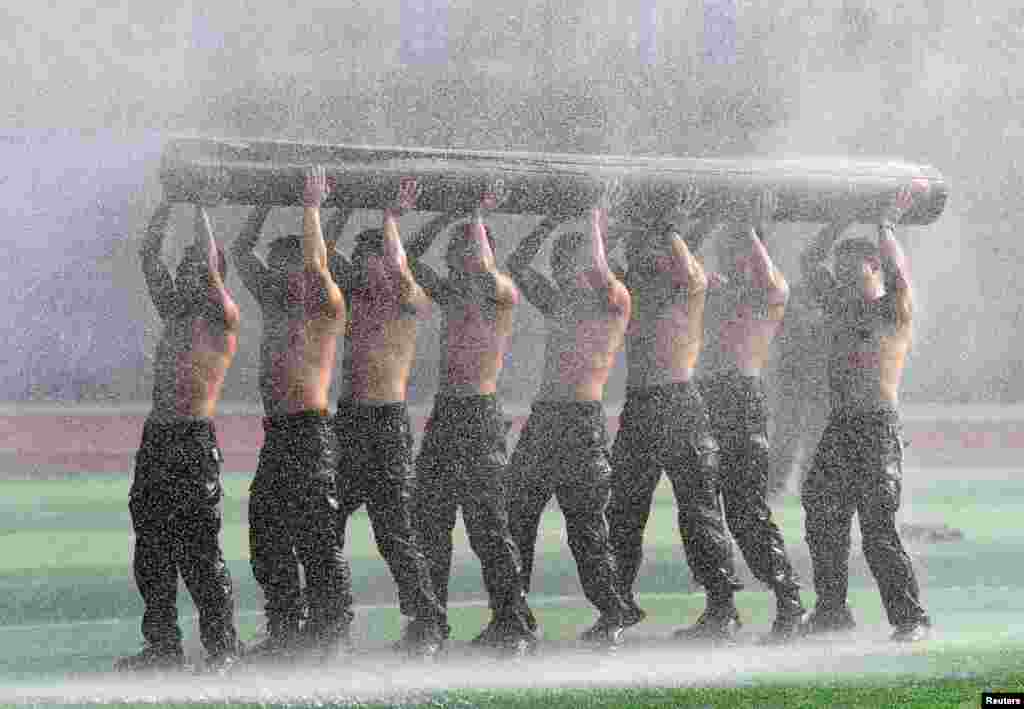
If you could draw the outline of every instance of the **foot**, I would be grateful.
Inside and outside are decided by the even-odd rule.
[[[183,651],[180,646],[164,648],[146,644],[138,654],[118,658],[115,663],[115,670],[119,672],[166,672],[181,671],[185,669],[185,660]]]
[[[735,606],[709,606],[702,614],[694,625],[674,632],[674,638],[688,642],[713,643],[734,643],[742,624]]]
[[[400,640],[395,645],[395,650],[411,659],[429,662],[434,660],[443,649],[443,635],[438,623],[429,619],[414,618],[407,625]]]
[[[931,633],[930,621],[921,619],[898,625],[891,636],[891,641],[902,643],[910,643],[919,642],[928,639]]]
[[[301,651],[301,643],[297,634],[271,634],[257,644],[248,649],[244,657],[245,664],[283,664],[295,662]]]
[[[206,674],[214,675],[224,677],[230,674],[233,669],[240,665],[242,656],[241,647],[236,651],[228,651],[212,655],[207,659],[204,670]]]
[[[834,633],[842,633],[851,631],[856,628],[856,623],[849,608],[845,606],[840,609],[832,610],[815,609],[810,615],[806,622],[801,626],[803,635],[818,635]]]
[[[623,615],[623,627],[628,628],[637,625],[646,618],[646,614],[644,610],[640,608],[634,596],[631,593],[625,600],[625,611]]]
[[[759,645],[780,645],[792,642],[805,634],[805,627],[812,615],[805,610],[800,608],[799,613],[778,613],[774,621],[770,633],[760,638]]]
[[[624,626],[622,621],[602,614],[595,624],[589,629],[580,635],[579,640],[583,643],[599,651],[613,652],[621,645]]]
[[[531,635],[520,634],[518,635],[509,635],[501,639],[496,646],[500,659],[513,660],[520,660],[535,655],[537,651],[537,641],[535,637]]]
[[[494,646],[501,636],[500,627],[499,629],[500,622],[497,617],[492,617],[489,623],[470,642],[471,646],[478,647],[487,647]]]

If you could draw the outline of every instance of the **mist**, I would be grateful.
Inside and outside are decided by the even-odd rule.
[[[1018,164],[1024,133],[1018,109],[1024,84],[1015,67],[1024,45],[1024,12],[1011,2],[838,0],[829,4],[784,0],[767,8],[746,0],[598,2],[594,0],[323,2],[288,8],[232,0],[216,4],[143,2],[106,8],[78,2],[0,10],[8,101],[0,142],[7,168],[1,184],[9,297],[0,303],[7,355],[0,366],[0,396],[12,400],[130,401],[148,398],[157,318],[146,296],[136,257],[141,230],[159,199],[158,162],[161,141],[178,133],[338,142],[628,154],[721,155],[831,154],[899,157],[936,165],[951,183],[951,199],[939,223],[903,231],[917,289],[916,345],[905,379],[904,399],[937,402],[1016,401],[1024,397],[1019,350],[1022,291],[1015,274],[1023,255],[1015,231],[1023,221]],[[513,351],[503,378],[503,395],[523,401],[535,392],[539,368],[531,362],[542,324],[535,311],[520,307]],[[246,330],[223,396],[255,402],[259,317],[236,275],[228,281],[242,307]],[[773,249],[789,280],[798,281],[797,254],[817,225],[781,225]],[[434,391],[437,324],[424,329],[411,394],[422,401]],[[218,207],[212,218],[222,245],[237,235],[244,210]],[[172,263],[192,234],[181,206],[168,239],[167,257]],[[502,219],[500,258],[530,226],[527,219]],[[295,230],[298,212],[276,210],[266,236]],[[619,366],[608,395],[618,397],[624,375]]]

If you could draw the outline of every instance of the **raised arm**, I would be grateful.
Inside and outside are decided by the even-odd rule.
[[[148,225],[140,251],[142,269],[150,296],[160,317],[166,320],[180,311],[180,304],[171,275],[161,256],[163,243],[170,215],[171,205],[166,201],[161,203],[154,213]]]
[[[603,294],[602,300],[611,312],[621,312],[629,310],[629,298],[628,293],[609,267],[606,250],[606,236],[609,218],[619,187],[617,183],[606,183],[600,203],[591,210],[588,247],[589,257],[585,277],[593,289]]]
[[[897,320],[901,324],[910,324],[913,313],[912,291],[908,264],[902,245],[895,239],[895,225],[899,222],[906,210],[913,205],[914,194],[910,188],[901,188],[890,205],[882,213],[879,225],[879,247],[887,291],[893,295]]]
[[[767,239],[774,226],[774,214],[777,208],[777,199],[773,192],[765,191],[755,199],[751,213],[750,227],[746,232],[750,241],[750,253],[754,284],[759,291],[767,310],[768,319],[778,321],[782,320],[789,295],[788,285],[780,270],[776,268],[765,245]]]
[[[557,308],[558,293],[553,284],[542,274],[530,265],[539,252],[543,244],[551,235],[558,225],[554,219],[546,216],[529,234],[520,241],[516,248],[506,261],[506,268],[514,282],[529,302],[543,314],[550,315]]]
[[[505,306],[515,306],[519,301],[519,290],[512,279],[498,271],[485,220],[485,215],[498,208],[508,196],[502,180],[497,180],[485,191],[461,237],[465,242],[463,254],[465,270],[474,278],[470,279],[483,291],[483,297]]]
[[[228,291],[221,275],[218,249],[214,240],[207,213],[202,204],[195,204],[195,245],[203,257],[203,262],[206,267],[208,302],[211,317],[223,323],[227,330],[236,330],[240,322],[240,312]]]
[[[338,242],[350,217],[354,210],[349,208],[338,208],[324,227],[323,235],[326,246],[328,267],[332,277],[343,293],[351,292],[353,284],[353,266],[350,260],[341,253],[338,248]]]
[[[385,272],[398,285],[398,304],[404,310],[419,317],[426,317],[430,311],[430,300],[423,288],[418,284],[408,264],[408,259],[400,238],[398,219],[404,211],[414,208],[419,192],[419,188],[415,180],[404,180],[399,189],[399,193],[395,203],[385,208],[383,220],[383,246],[382,265]]]
[[[271,208],[266,205],[260,205],[251,210],[243,229],[232,244],[231,249],[232,258],[238,271],[243,284],[258,301],[262,301],[263,291],[268,278],[268,269],[262,260],[253,252]]]
[[[406,254],[409,260],[409,266],[415,279],[423,288],[430,298],[440,303],[446,303],[451,295],[451,291],[447,280],[441,276],[432,268],[421,260],[422,256],[426,253],[437,238],[448,227],[460,218],[459,213],[442,213],[431,220],[418,231],[406,248]]]
[[[305,275],[309,280],[311,302],[307,303],[307,309],[311,306],[316,308],[320,314],[330,318],[336,318],[344,314],[344,300],[338,287],[331,276],[328,265],[328,252],[322,232],[320,218],[320,206],[330,191],[324,167],[311,167],[307,172],[302,198],[303,204],[303,220],[302,249]]]

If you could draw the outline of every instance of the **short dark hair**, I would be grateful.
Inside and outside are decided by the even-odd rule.
[[[570,264],[570,260],[585,240],[586,236],[584,232],[576,231],[572,232],[566,232],[560,235],[555,239],[550,256],[550,267],[553,274],[557,273],[566,269]]]
[[[355,238],[355,249],[368,249],[375,252],[381,250],[384,238],[384,232],[382,228],[377,227],[366,229],[358,233]]]
[[[301,254],[302,250],[302,238],[297,235],[287,235],[273,240],[270,244],[268,254],[268,261],[273,262],[286,259],[296,254]]]
[[[198,245],[192,244],[185,248],[185,260],[193,260],[205,263],[206,255]],[[217,245],[216,249],[217,255],[217,267],[222,280],[226,280],[228,271],[228,263],[225,253],[221,247]]]
[[[834,250],[834,257],[838,259],[844,256],[850,255],[859,256],[865,259],[871,259],[877,261],[881,261],[881,253],[878,246],[873,242],[867,239],[859,237],[845,239],[837,243]]]

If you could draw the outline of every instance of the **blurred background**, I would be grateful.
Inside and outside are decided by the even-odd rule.
[[[157,173],[161,144],[171,135],[239,136],[349,143],[598,153],[715,156],[803,154],[897,157],[938,166],[951,184],[951,200],[938,224],[904,230],[918,292],[916,346],[905,378],[904,399],[917,402],[1014,402],[1024,399],[1024,331],[1018,328],[1024,303],[1016,272],[1024,259],[1018,230],[1024,222],[1019,161],[1024,158],[1024,76],[1015,68],[1024,48],[1024,8],[999,0],[785,0],[763,5],[752,0],[488,0],[331,0],[290,8],[249,0],[165,3],[66,0],[0,9],[4,102],[0,119],[0,224],[7,291],[0,303],[0,400],[122,403],[147,400],[158,321],[146,293],[136,257],[141,232],[161,196]],[[502,384],[509,401],[528,401],[537,388],[542,322],[535,310],[519,308],[515,341]],[[260,314],[234,274],[228,281],[243,309],[244,335],[223,398],[256,402]],[[410,392],[414,402],[430,399],[436,382],[437,317],[422,333]],[[780,225],[771,248],[791,282],[798,281],[797,255],[816,225]],[[166,252],[172,267],[191,235],[188,208],[177,209]],[[236,235],[245,211],[227,206],[211,213],[218,238],[225,246]],[[495,222],[501,259],[533,222],[507,217]],[[281,209],[268,222],[266,238],[299,230],[299,210]],[[358,226],[376,224],[380,214],[367,212],[356,215],[341,243],[347,248]],[[621,365],[607,395],[621,396]],[[413,214],[402,227],[410,231],[423,217]]]

